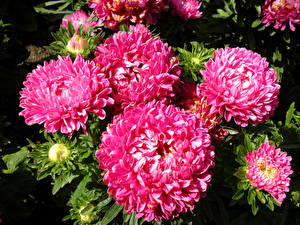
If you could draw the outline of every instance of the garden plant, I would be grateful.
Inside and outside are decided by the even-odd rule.
[[[90,0],[12,1],[4,0],[0,4],[1,87],[0,144],[1,163],[0,186],[0,224],[49,224],[138,225],[145,224],[195,225],[300,224],[300,96],[300,0]]]

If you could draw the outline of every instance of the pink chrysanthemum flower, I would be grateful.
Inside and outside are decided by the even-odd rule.
[[[115,116],[112,123],[103,134],[101,139],[102,143],[96,155],[99,160],[99,167],[105,171],[104,181],[108,186],[108,193],[121,205],[125,205],[125,210],[129,213],[137,212],[137,218],[144,216],[147,221],[166,219],[171,219],[194,208],[194,204],[201,198],[205,196],[212,176],[211,170],[214,166],[214,148],[211,144],[207,129],[198,127],[196,117],[172,105],[168,106],[160,102],[156,103],[153,102],[126,107],[123,113]]]
[[[266,24],[266,26],[268,26],[273,23],[275,23],[274,28],[283,30],[285,29],[287,24],[289,24],[290,29],[294,32],[296,28],[295,28],[294,24],[296,24],[300,25],[300,0],[266,0],[264,5],[262,8],[262,12],[259,16],[263,16],[262,22]]]
[[[111,84],[113,90],[112,95],[115,101],[115,110],[118,111],[130,104],[140,103],[150,101],[154,99],[169,101],[174,95],[174,87],[180,82],[179,77],[182,69],[178,66],[179,62],[175,57],[170,47],[162,42],[159,37],[152,37],[151,32],[139,23],[136,27],[130,26],[130,32],[119,32],[114,34],[112,38],[107,38],[104,43],[99,45],[95,53],[95,64],[100,67],[102,72],[105,73]]]
[[[187,20],[190,18],[197,19],[195,18],[200,18],[202,14],[199,10],[199,9],[201,6],[202,2],[200,2],[197,0],[167,0],[171,7],[171,11],[173,15],[177,15],[186,20]]]
[[[109,28],[114,30],[119,29],[120,24],[125,24],[127,25],[139,23],[150,24],[155,24],[161,12],[168,11],[169,7],[164,0],[133,0],[135,1],[129,0],[88,0],[91,2],[89,7],[93,8],[93,11],[102,22]]]
[[[280,153],[280,148],[276,149],[275,150],[275,146],[270,145],[268,141],[262,144],[259,149],[253,152],[248,152],[245,158],[248,163],[248,170],[246,176],[253,184],[257,188],[260,190],[264,190],[271,194],[277,201],[281,204],[286,197],[285,192],[289,192],[289,188],[290,179],[288,176],[294,172],[291,169],[290,162],[292,159],[286,152]]]
[[[35,123],[40,124],[44,123],[47,132],[55,133],[59,130],[63,133],[71,134],[82,127],[86,134],[86,128],[85,124],[88,118],[88,112],[96,114],[100,119],[104,119],[106,114],[103,108],[107,105],[113,104],[113,100],[107,95],[111,93],[109,82],[94,63],[89,61],[84,61],[79,54],[73,63],[69,56],[63,58],[59,56],[57,61],[51,59],[50,63],[45,62],[43,67],[39,66],[28,75],[24,85],[25,86],[20,93],[20,105],[24,110],[19,114],[25,117],[25,122],[30,125]]]
[[[186,82],[176,90],[176,101],[175,99],[176,104],[183,108],[184,110],[193,114],[199,119],[202,126],[209,129],[207,130],[213,138],[217,139],[224,138],[228,133],[226,129],[216,126],[222,123],[222,116],[218,112],[214,112],[211,110],[211,106],[207,104],[207,98],[201,94],[200,84]]]
[[[276,73],[269,65],[265,58],[263,58],[258,54],[244,48],[231,48],[227,47],[224,49],[218,49],[214,54],[214,60],[210,59],[206,64],[206,70],[201,71],[205,82],[201,84],[201,89],[202,93],[207,99],[207,103],[212,106],[212,111],[218,111],[229,122],[233,116],[235,122],[243,127],[247,126],[249,121],[253,125],[261,123],[269,119],[278,104],[278,98],[280,86],[277,81]]]
[[[96,25],[98,23],[94,20],[93,20],[89,22],[85,22],[88,20],[90,15],[88,15],[82,10],[78,11],[75,11],[77,12],[71,14],[70,16],[65,16],[67,17],[63,18],[61,26],[64,26],[67,30],[68,28],[68,22],[69,20],[72,24],[77,34],[79,26],[82,25],[84,26],[85,33],[86,33],[89,26],[92,27]]]

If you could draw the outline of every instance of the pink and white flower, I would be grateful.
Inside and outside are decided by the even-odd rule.
[[[159,37],[152,37],[151,32],[142,25],[130,26],[129,33],[121,31],[115,34],[111,38],[107,38],[104,42],[97,47],[94,61],[97,65],[110,81],[112,88],[112,96],[115,101],[115,110],[119,111],[130,104],[134,104],[143,103],[154,99],[169,102],[174,95],[174,89],[180,82],[179,77],[182,69],[179,66],[179,62],[175,57],[170,47],[162,42]]]
[[[98,23],[94,20],[87,22],[88,18],[89,20],[90,15],[88,15],[82,10],[78,11],[75,11],[77,12],[70,14],[71,15],[65,17],[62,21],[61,27],[62,26],[64,26],[67,30],[68,28],[68,21],[70,21],[73,26],[75,30],[75,34],[79,33],[78,32],[78,29],[81,24],[82,26],[83,24],[84,28],[86,34],[88,27],[93,27]]]
[[[207,70],[201,70],[205,82],[201,84],[201,92],[207,99],[207,104],[211,105],[212,111],[216,111],[222,115],[224,114],[225,119],[229,121],[234,118],[235,123],[244,127],[248,125],[248,121],[253,125],[265,122],[273,113],[278,104],[278,99],[280,86],[277,81],[276,73],[274,69],[270,68],[268,62],[258,54],[244,48],[231,48],[227,47],[224,49],[218,49],[214,54],[214,59],[210,59],[205,65]]]
[[[168,2],[170,5],[171,11],[173,15],[176,15],[186,20],[187,20],[190,18],[194,19],[199,18],[200,18],[202,14],[199,10],[199,9],[201,6],[202,2],[200,2],[197,0],[168,0]]]
[[[171,219],[194,208],[195,202],[205,196],[212,174],[211,170],[214,166],[214,148],[211,144],[207,129],[199,127],[195,116],[171,105],[168,106],[160,102],[153,102],[126,107],[122,113],[114,117],[113,122],[109,125],[101,138],[102,143],[96,155],[99,160],[99,167],[105,171],[104,181],[108,186],[108,194],[114,197],[117,203],[124,206],[127,213],[137,212],[137,218],[144,216],[147,221],[166,219]]]
[[[264,23],[268,26],[273,23],[274,23],[274,28],[278,29],[283,30],[285,29],[287,24],[289,24],[290,29],[294,32],[296,28],[295,25],[296,24],[300,25],[300,0],[266,0],[264,5],[262,8],[262,12],[259,16],[263,16],[262,21]]]
[[[289,192],[290,176],[293,172],[291,169],[290,163],[292,159],[286,152],[281,153],[279,148],[275,150],[275,146],[270,145],[268,141],[260,145],[259,149],[253,152],[248,152],[244,159],[248,162],[248,167],[246,177],[250,180],[254,187],[258,188],[260,190],[264,190],[271,194],[281,205],[286,196],[285,192]]]
[[[94,14],[108,27],[113,30],[117,30],[122,23],[127,25],[140,23],[147,24],[155,24],[161,12],[168,11],[169,7],[164,0],[111,0],[89,0],[90,3],[89,7],[93,8]]]
[[[86,128],[85,124],[87,121],[89,112],[97,115],[100,119],[104,119],[106,114],[103,108],[107,105],[113,104],[113,99],[108,96],[111,92],[109,82],[94,63],[89,61],[84,61],[79,54],[73,63],[70,57],[58,57],[57,61],[51,59],[50,63],[45,62],[43,67],[39,65],[35,70],[28,74],[23,86],[25,86],[20,93],[20,107],[24,109],[19,114],[25,117],[25,122],[30,125],[44,123],[45,131],[54,133],[58,131],[71,135],[75,130],[79,130],[81,126],[86,134]]]

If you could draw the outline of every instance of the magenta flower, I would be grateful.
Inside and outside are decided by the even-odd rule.
[[[104,119],[106,115],[103,107],[113,104],[113,100],[107,95],[111,93],[111,89],[109,86],[109,82],[95,65],[93,62],[83,60],[79,54],[73,63],[70,57],[58,57],[57,61],[51,59],[50,63],[44,62],[44,66],[39,66],[28,75],[24,83],[24,87],[20,93],[20,105],[24,110],[19,114],[25,117],[25,122],[30,125],[35,123],[40,124],[44,123],[47,132],[55,133],[59,130],[63,133],[72,134],[75,130],[79,130],[81,126],[86,134],[86,128],[85,124],[88,118],[88,112],[96,114],[100,119]]]
[[[96,58],[94,60],[96,64],[106,76],[109,80],[113,89],[112,96],[115,101],[115,110],[118,111],[130,104],[143,103],[154,99],[169,102],[170,98],[174,96],[174,87],[180,82],[179,77],[182,69],[178,66],[179,63],[168,45],[163,43],[159,37],[152,37],[152,34],[142,25],[139,24],[135,27],[131,25],[129,33],[125,32],[119,32],[114,34],[112,38],[107,38],[104,43],[99,45],[95,53]]]
[[[147,221],[166,219],[171,219],[194,208],[194,204],[201,198],[205,196],[212,176],[211,170],[214,166],[214,148],[211,144],[207,129],[198,127],[196,117],[172,105],[168,106],[160,102],[156,103],[153,101],[147,104],[126,107],[123,113],[115,116],[112,123],[103,134],[101,139],[102,143],[96,155],[99,160],[99,167],[105,171],[104,181],[108,186],[108,194],[114,197],[117,203],[124,206],[127,213],[137,212],[137,218],[144,216]]]
[[[212,108],[209,104],[208,106],[206,97],[202,95],[201,90],[200,84],[186,82],[176,90],[176,101],[175,99],[176,104],[183,108],[187,112],[194,114],[199,120],[202,126],[208,129],[209,134],[215,139],[223,138],[228,135],[228,132],[223,128],[216,126],[222,123],[222,116],[217,112],[211,111]]]
[[[254,125],[261,123],[269,119],[278,104],[278,98],[280,86],[277,81],[276,74],[274,70],[268,67],[269,65],[265,58],[263,58],[258,54],[244,48],[231,48],[227,47],[224,49],[218,49],[214,54],[214,60],[210,59],[206,64],[206,70],[201,71],[205,82],[201,84],[202,93],[207,99],[207,103],[212,106],[212,111],[217,111],[224,116],[227,121],[230,121],[233,116],[235,123],[244,127],[248,125],[249,122]]]
[[[69,20],[72,24],[76,32],[75,31],[76,35],[78,33],[78,29],[80,25],[83,25],[84,27],[85,33],[86,33],[89,26],[92,27],[96,25],[97,23],[97,22],[93,20],[89,22],[86,22],[89,18],[90,15],[88,15],[82,10],[78,11],[75,11],[77,12],[71,14],[70,16],[65,16],[67,17],[63,18],[61,26],[64,26],[67,30],[68,28],[68,22]]]
[[[140,23],[149,24],[155,24],[161,12],[168,11],[169,7],[164,0],[138,0],[134,1],[130,0],[121,0],[123,1],[115,0],[88,0],[91,2],[89,7],[93,8],[93,12],[99,19],[101,21],[108,27],[113,30],[117,30],[122,23],[127,25]]]
[[[285,29],[287,24],[289,24],[290,29],[294,32],[296,28],[295,28],[294,24],[300,24],[300,0],[266,0],[264,5],[262,8],[262,13],[258,16],[263,16],[262,21],[264,23],[268,26],[273,23],[275,23],[273,27],[277,29],[284,30]]]
[[[168,4],[169,3],[171,7],[171,11],[173,15],[177,15],[186,20],[190,18],[197,19],[195,18],[200,18],[202,14],[199,10],[200,7],[202,3],[197,0],[168,0]]]
[[[275,150],[275,146],[270,145],[268,141],[262,144],[259,149],[253,152],[248,152],[244,159],[248,162],[248,170],[246,176],[252,183],[254,187],[258,188],[260,190],[264,190],[271,194],[277,201],[281,204],[286,197],[285,192],[289,192],[290,177],[287,177],[293,173],[291,169],[290,162],[293,158],[289,156],[288,157],[286,152],[280,153],[280,148],[276,149]]]

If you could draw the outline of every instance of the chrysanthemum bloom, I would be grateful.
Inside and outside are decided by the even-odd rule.
[[[211,136],[217,139],[225,137],[228,133],[225,129],[216,126],[222,123],[222,116],[218,112],[214,112],[211,110],[211,106],[207,104],[206,97],[201,94],[200,84],[186,82],[176,90],[176,101],[175,99],[176,104],[183,108],[184,110],[193,114],[199,119],[202,126],[208,128],[208,132],[209,132]]]
[[[123,113],[115,116],[112,123],[103,134],[101,139],[102,143],[96,155],[99,160],[99,167],[105,171],[104,181],[108,186],[108,194],[114,197],[117,203],[124,206],[127,213],[137,212],[137,218],[144,216],[147,221],[166,219],[171,219],[194,208],[194,204],[201,198],[205,196],[212,176],[211,170],[214,166],[214,148],[211,144],[207,130],[198,126],[195,116],[171,105],[167,106],[160,102],[156,103],[153,102],[126,107]]]
[[[173,15],[177,15],[186,20],[190,18],[197,19],[195,18],[200,18],[202,14],[199,10],[199,9],[201,6],[202,2],[200,2],[197,0],[167,0],[167,1],[170,5],[171,11]]]
[[[62,21],[61,27],[62,26],[64,26],[67,30],[68,28],[68,22],[69,20],[72,24],[76,32],[75,33],[77,34],[79,26],[82,25],[84,26],[85,32],[85,34],[89,26],[92,27],[96,25],[98,23],[94,20],[90,21],[91,22],[86,22],[89,18],[90,15],[88,15],[82,10],[78,11],[76,11],[76,12],[69,15],[71,16],[66,16]]]
[[[20,105],[24,110],[19,114],[25,117],[25,121],[28,125],[37,123],[40,124],[44,123],[47,132],[55,133],[59,130],[63,133],[72,134],[74,130],[79,130],[81,126],[86,134],[86,128],[85,124],[88,118],[88,112],[96,114],[100,119],[104,119],[106,114],[103,108],[107,105],[113,104],[113,100],[107,95],[111,93],[111,89],[108,81],[98,67],[95,66],[94,62],[84,61],[79,54],[73,63],[69,57],[63,58],[59,56],[57,61],[51,59],[50,63],[45,62],[43,67],[40,66],[27,75],[27,79],[24,83],[24,87],[20,93]]]
[[[254,186],[260,190],[264,190],[271,194],[277,201],[281,204],[286,197],[285,192],[289,192],[289,188],[290,179],[288,176],[294,172],[291,170],[290,161],[293,159],[285,152],[281,153],[279,148],[275,150],[275,146],[270,145],[268,141],[262,144],[259,149],[253,152],[248,152],[245,158],[248,163],[248,170],[246,176],[252,183]]]
[[[109,28],[114,30],[119,29],[120,24],[127,24],[125,25],[141,23],[146,24],[155,24],[161,12],[168,11],[169,7],[164,0],[102,0],[88,0],[92,3],[88,6],[94,9],[93,10],[94,14]]]
[[[253,125],[261,123],[269,119],[278,104],[278,98],[280,86],[277,81],[276,73],[269,65],[265,58],[263,58],[258,54],[244,48],[231,48],[227,47],[224,49],[218,49],[214,54],[214,59],[210,59],[205,65],[207,70],[201,70],[205,82],[201,84],[201,89],[203,96],[206,96],[208,104],[212,106],[212,111],[216,111],[223,115],[228,122],[233,117],[236,124],[246,127],[249,121]]]
[[[67,50],[72,53],[78,55],[76,54],[80,54],[84,52],[84,50],[88,48],[88,43],[85,39],[80,36],[76,34],[74,34],[72,38],[69,41],[66,47]]]
[[[266,26],[268,26],[273,23],[275,23],[273,27],[277,29],[284,30],[285,29],[287,24],[289,24],[290,29],[294,32],[296,28],[295,28],[294,24],[296,24],[300,25],[300,0],[266,0],[264,5],[262,8],[262,12],[259,16],[263,16],[262,22],[266,24]]]
[[[178,66],[179,62],[175,57],[170,47],[162,42],[159,37],[152,37],[151,32],[139,23],[136,27],[130,26],[130,32],[119,32],[114,34],[112,38],[107,38],[104,42],[97,47],[94,60],[97,66],[99,66],[110,82],[113,90],[112,95],[115,101],[115,108],[117,111],[125,107],[130,104],[140,103],[150,101],[154,99],[169,101],[174,95],[174,87],[180,82],[179,77],[182,69]]]

